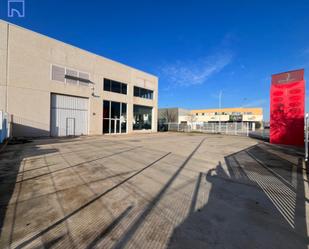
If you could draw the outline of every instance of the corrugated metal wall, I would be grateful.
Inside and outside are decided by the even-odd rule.
[[[51,94],[51,136],[85,135],[89,134],[88,133],[88,99],[84,98],[63,95],[55,94]]]

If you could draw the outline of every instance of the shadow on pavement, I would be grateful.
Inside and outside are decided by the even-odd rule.
[[[21,145],[15,144],[17,145],[8,145],[4,151],[0,153],[0,197],[1,195],[0,204],[0,235],[1,235],[4,222],[5,216],[8,206],[13,194],[16,195],[16,200],[18,200],[19,194],[23,183],[17,183],[18,179],[23,177],[19,174],[21,170],[23,170],[24,163],[23,159],[32,156],[39,156],[57,152],[57,149],[42,149],[37,146],[33,145],[29,146],[29,149],[22,149]],[[16,210],[16,201],[14,209]],[[14,227],[11,228],[14,229]]]
[[[287,155],[294,155],[296,164],[282,157],[285,151],[278,148],[270,150],[260,145],[256,145],[225,157],[224,161],[219,161],[216,167],[206,172],[199,172],[196,181],[192,178],[194,187],[187,217],[173,231],[168,244],[168,248],[285,248],[307,248],[308,244],[305,206],[307,201],[305,194],[306,175],[303,175],[303,167],[301,158],[289,151]],[[18,190],[23,182],[18,173],[23,166],[22,159],[29,156],[28,151],[33,155],[43,155],[58,152],[54,149],[39,149],[35,146],[29,146],[29,150],[18,150],[12,147],[20,145],[8,146],[4,154],[0,156],[0,193],[1,197],[0,212],[0,226],[2,227],[6,209],[13,193],[18,195]],[[139,216],[131,222],[128,228],[115,243],[114,248],[124,248],[135,235],[142,224],[147,219],[198,150],[204,141],[204,138],[196,146],[190,154],[168,180]],[[103,196],[119,187],[169,155],[169,152],[106,190],[102,192],[44,228],[29,236],[15,248],[29,247],[32,242],[51,231],[56,230],[59,226]],[[129,206],[108,225],[94,235],[87,248],[97,247],[128,215],[133,207]],[[211,187],[206,204],[200,208],[196,208],[200,195],[207,191],[201,191],[205,186],[205,182],[210,183]],[[44,247],[48,248],[59,244],[65,235],[61,235],[45,242]],[[278,156],[275,151],[283,152]],[[4,174],[11,171],[15,174]],[[11,229],[14,230],[14,221]]]
[[[304,184],[309,184],[303,179],[302,160],[296,165],[280,158],[256,145],[245,150],[225,157],[225,165],[221,162],[214,168],[198,176],[190,210],[188,216],[179,226],[175,228],[168,244],[168,248],[262,248],[295,248],[303,249],[307,248],[308,243],[305,208],[306,202]],[[200,187],[201,175],[203,175],[202,180],[212,184],[207,203],[201,208],[195,211],[196,196]]]
[[[124,248],[129,241],[133,238],[139,228],[150,214],[159,202],[170,187],[172,184],[177,178],[188,163],[198,150],[205,140],[205,138],[203,138],[200,142],[188,156],[185,160],[175,172],[169,179],[166,183],[151,201],[139,216],[130,226],[129,228],[122,236],[113,247],[113,249]]]
[[[69,219],[71,217],[75,215],[102,197],[106,195],[112,191],[116,189],[131,179],[140,174],[147,169],[166,157],[172,153],[170,151],[159,158],[132,174],[118,183],[114,185],[108,189],[97,195],[71,212],[67,214],[63,217],[54,222],[44,229],[35,234],[18,245],[16,248],[23,248],[29,246],[30,243],[39,238],[48,232],[52,230]]]
[[[129,212],[130,212],[133,207],[134,206],[130,206],[124,210],[114,221],[101,231],[99,235],[96,236],[94,240],[92,240],[90,244],[85,248],[87,249],[91,249],[95,247],[98,244],[122,221],[122,219],[126,217]]]

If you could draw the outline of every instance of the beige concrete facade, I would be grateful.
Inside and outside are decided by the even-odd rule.
[[[13,135],[20,136],[45,136],[50,134],[50,117],[51,93],[55,93],[89,98],[89,135],[102,134],[103,100],[107,100],[127,103],[127,133],[133,132],[133,104],[152,107],[152,129],[145,131],[157,132],[158,81],[157,77],[86,51],[34,32],[0,20],[0,109],[12,115],[14,124],[17,128],[13,131]],[[51,80],[51,65],[56,65],[88,73],[92,82],[89,86],[68,84]],[[127,84],[127,95],[103,91],[103,84],[104,78],[122,82]],[[145,99],[133,96],[133,86],[142,87],[153,91],[153,99]]]

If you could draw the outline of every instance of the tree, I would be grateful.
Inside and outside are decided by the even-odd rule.
[[[164,121],[166,123],[173,123],[178,122],[177,119],[177,109],[173,109],[165,108],[167,109],[160,110],[159,117],[160,115],[160,120]]]
[[[189,124],[191,124],[195,122],[196,122],[197,118],[195,114],[193,113],[189,113],[187,116],[187,120]]]

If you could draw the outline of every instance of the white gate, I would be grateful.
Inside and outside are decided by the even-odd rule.
[[[51,136],[55,136],[86,135],[88,134],[88,99],[79,97],[62,95],[58,94],[51,94]]]

